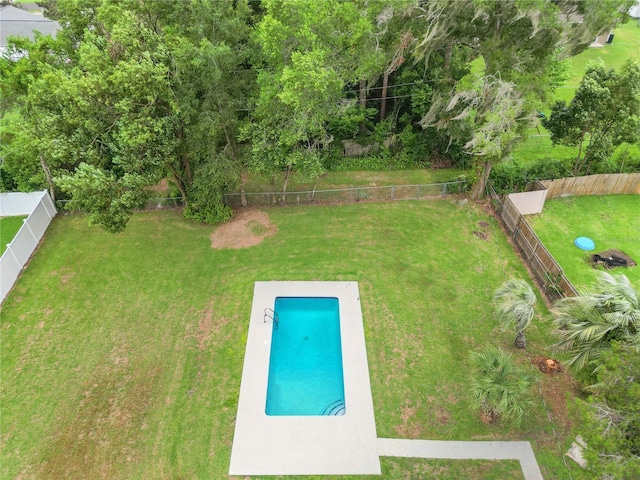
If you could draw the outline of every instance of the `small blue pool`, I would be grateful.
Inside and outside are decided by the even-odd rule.
[[[305,297],[278,297],[275,301],[274,310],[277,316],[278,322],[273,324],[265,414],[275,416],[305,416],[342,415],[346,412],[340,328],[339,303],[337,298]]]
[[[593,240],[587,237],[579,237],[574,240],[574,245],[583,250],[588,250],[586,251],[594,250],[595,248],[595,244]]]

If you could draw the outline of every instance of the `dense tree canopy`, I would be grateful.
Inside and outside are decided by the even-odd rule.
[[[17,39],[2,60],[2,188],[44,188],[91,213],[92,221],[113,232],[123,229],[133,209],[143,205],[150,186],[167,177],[185,201],[185,215],[201,221],[218,222],[231,215],[223,200],[223,192],[238,183],[243,168],[284,174],[283,190],[292,169],[313,177],[343,158],[343,140],[355,141],[373,151],[385,148],[387,153],[412,157],[414,162],[466,166],[474,164],[475,195],[481,195],[493,164],[507,156],[562,78],[562,59],[583,50],[595,35],[619,22],[632,0],[597,1],[494,0],[350,0],[299,0],[154,2],[102,0],[48,0],[46,13],[64,26],[56,38]],[[10,58],[18,51],[28,54],[16,61]],[[623,137],[617,128],[611,146]]]
[[[587,400],[576,400],[581,426],[579,431],[586,443],[585,457],[588,466],[596,478],[637,479],[640,475],[640,347],[624,343],[614,342],[611,350],[603,355],[601,365],[597,375],[596,383],[589,388],[591,395]]]
[[[606,69],[602,63],[589,67],[574,97],[568,105],[564,100],[553,104],[551,117],[543,120],[543,124],[551,133],[551,138],[554,144],[578,146],[578,154],[574,161],[573,174],[577,175],[582,172],[587,173],[596,165],[605,162],[613,152],[614,147],[624,142],[635,143],[640,139],[640,66],[636,60],[629,59],[618,73],[612,69]]]
[[[8,73],[3,86],[8,94],[19,95],[14,107],[21,113],[21,121],[11,125],[12,140],[21,151],[11,164],[12,171],[23,186],[38,182],[37,165],[41,166],[52,193],[58,188],[71,196],[72,204],[90,212],[92,221],[113,232],[123,229],[132,210],[144,203],[146,188],[169,174],[185,200],[187,216],[206,221],[221,221],[230,215],[221,202],[224,188],[237,180],[238,165],[234,155],[238,108],[242,106],[250,84],[250,72],[245,72],[248,7],[240,2],[192,2],[188,4],[149,2],[87,2],[87,15],[78,15],[78,2],[56,2],[56,11],[60,19],[69,19],[69,24],[57,41],[42,39],[31,45],[23,45],[30,53],[16,62],[5,62]]]

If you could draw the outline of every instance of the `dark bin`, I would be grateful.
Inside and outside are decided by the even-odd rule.
[[[609,35],[606,41],[607,44],[611,44],[612,43],[614,38],[614,34],[609,34]]]

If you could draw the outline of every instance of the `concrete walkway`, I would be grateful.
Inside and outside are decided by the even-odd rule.
[[[378,456],[443,459],[473,459],[496,460],[519,460],[525,480],[543,480],[542,476],[529,441],[450,441],[414,440],[377,438]]]

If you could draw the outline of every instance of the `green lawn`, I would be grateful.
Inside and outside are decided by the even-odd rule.
[[[614,38],[612,44],[606,44],[602,47],[589,48],[580,54],[570,59],[571,64],[571,68],[569,72],[569,77],[563,86],[556,91],[556,98],[570,101],[581,81],[587,69],[590,62],[602,60],[607,68],[612,68],[619,69],[630,57],[640,61],[640,27],[637,20],[632,19],[629,21],[613,30]]]
[[[571,386],[567,376],[549,377],[537,373],[552,423],[540,398],[523,428],[485,424],[465,406],[470,352],[492,342],[512,350],[513,334],[500,330],[491,308],[492,291],[511,275],[525,276],[525,270],[494,221],[479,206],[443,201],[271,209],[267,211],[278,232],[256,246],[239,250],[215,250],[210,247],[211,226],[196,225],[182,218],[179,210],[136,214],[123,234],[112,235],[88,226],[85,216],[58,216],[49,228],[46,239],[3,306],[1,334],[2,478],[227,478],[253,287],[256,280],[352,280],[359,281],[378,437],[468,440],[514,439],[531,441],[545,478],[569,478],[554,432],[564,450],[571,444],[563,398]],[[384,458],[382,479],[416,478],[417,471],[438,479],[512,478],[518,473],[513,462],[437,461]],[[529,351],[515,353],[524,365],[528,356],[544,355],[552,342],[550,321],[540,316],[528,330]],[[570,464],[572,478],[583,478],[579,468]],[[483,232],[488,239],[478,238],[473,232]]]
[[[0,217],[0,256],[5,252],[8,243],[10,243],[23,224],[23,220],[28,217],[24,216],[14,216],[10,217]]]
[[[608,68],[619,68],[630,58],[640,59],[640,27],[636,20],[631,20],[615,29],[613,42],[602,47],[590,48],[569,60],[571,66],[565,84],[556,90],[555,99],[570,102],[584,75],[590,62],[602,60]],[[537,126],[532,127],[529,131],[529,138],[517,146],[511,157],[522,164],[546,158],[561,159],[575,157],[578,149],[572,147],[558,146],[553,147],[548,132],[539,121]],[[624,154],[634,157],[640,157],[640,146],[623,144],[617,148],[613,156],[615,159]],[[551,110],[551,104],[543,112],[549,116]]]
[[[606,196],[590,196],[559,198],[546,201],[543,213],[527,218],[542,241],[559,263],[572,283],[579,289],[587,289],[595,282],[596,272],[589,262],[591,254],[616,249],[624,252],[640,264],[640,195],[610,195]],[[618,268],[609,272],[626,274],[640,292],[640,265],[629,268]],[[594,240],[596,247],[593,252],[586,252],[574,246],[573,241],[580,236],[586,236]]]

